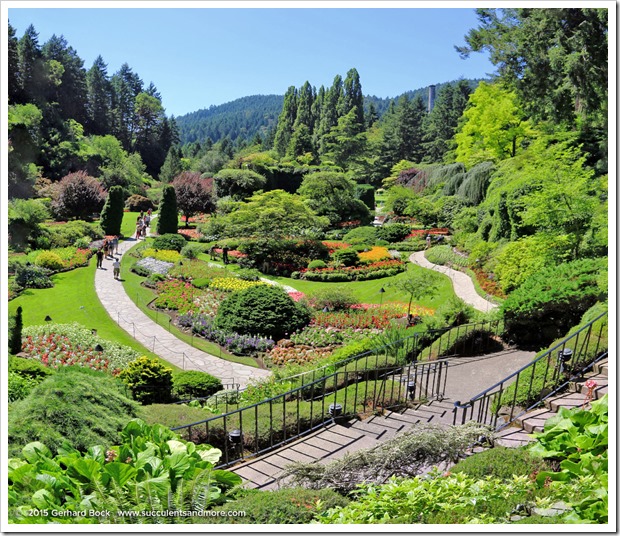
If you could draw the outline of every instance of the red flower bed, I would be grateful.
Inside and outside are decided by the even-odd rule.
[[[178,233],[183,235],[190,239],[192,239],[197,240],[200,236],[200,234],[198,230],[194,229],[180,229],[179,228]]]
[[[331,267],[321,268],[309,270],[307,269],[300,270],[303,272],[318,272],[322,273],[337,272],[353,272],[351,273],[366,272],[376,270],[387,269],[401,266],[406,263],[396,259],[390,259],[392,260],[378,261],[362,266],[338,267],[340,268]]]
[[[300,301],[306,295],[302,292],[296,291],[290,291],[289,293],[288,291],[288,295],[296,302]]]
[[[340,241],[322,241],[322,244],[326,246],[328,249],[330,255],[334,253],[336,250],[350,247],[350,244]]]
[[[506,298],[506,296],[497,282],[489,278],[489,274],[480,269],[473,269],[475,276],[483,291],[492,296],[495,296],[501,298]]]
[[[449,235],[449,228],[435,228],[433,229],[425,230],[419,229],[421,230],[414,230],[405,238],[411,238],[424,236],[429,235]]]
[[[247,257],[247,255],[237,250],[229,250],[228,252],[228,256],[234,258],[242,258]],[[222,255],[223,251],[222,248],[215,248],[215,253]]]

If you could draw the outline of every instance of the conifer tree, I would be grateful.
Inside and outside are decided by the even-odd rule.
[[[111,127],[112,87],[107,74],[107,66],[101,56],[98,56],[89,70],[86,77],[87,89],[87,116],[88,114],[87,128],[88,132],[98,135],[104,135],[110,133]]]
[[[297,109],[297,92],[295,86],[290,86],[287,91],[284,98],[283,108],[278,119],[278,124],[274,140],[274,148],[279,155],[283,156],[286,154],[290,141],[296,117]]]
[[[120,235],[124,209],[124,198],[122,186],[113,186],[110,189],[100,216],[100,226],[106,235]]]
[[[159,206],[159,214],[157,220],[157,233],[161,235],[169,233],[177,234],[178,230],[178,213],[176,195],[174,187],[171,185],[166,185],[163,189],[161,202]]]
[[[18,305],[15,315],[11,319],[9,327],[9,353],[14,354],[14,355],[20,353],[22,349],[22,332],[23,326],[22,307]]]

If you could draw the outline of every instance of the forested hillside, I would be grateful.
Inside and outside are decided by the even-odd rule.
[[[262,139],[272,139],[284,99],[284,95],[255,95],[238,99],[218,106],[214,105],[176,118],[182,145],[195,142],[203,143],[209,139],[213,142],[219,141],[226,137],[235,143],[250,142],[258,135]],[[366,114],[372,110],[380,118],[387,112],[392,100],[398,100],[399,96],[393,99],[366,95],[364,99],[364,107]],[[419,97],[426,103],[428,99],[429,86],[409,91],[404,94],[411,100]],[[465,80],[473,91],[481,80]],[[435,84],[436,92],[440,91],[442,87],[448,83]]]

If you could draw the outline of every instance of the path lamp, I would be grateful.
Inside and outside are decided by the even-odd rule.
[[[239,458],[243,457],[242,456],[242,443],[243,435],[240,429],[236,429],[229,432],[229,440],[231,443],[233,448],[233,452],[236,453],[239,448]]]
[[[103,352],[104,348],[99,344],[97,344],[94,348],[95,351],[99,352]]]
[[[410,400],[413,400],[415,396],[416,383],[414,379],[413,381],[408,381],[407,385],[407,389],[409,396]]]
[[[328,313],[329,312],[329,308],[326,306],[325,306],[322,311],[325,313]]]
[[[335,420],[335,418],[341,415],[343,409],[341,404],[334,403],[329,405],[328,410],[329,415]]]
[[[573,351],[569,348],[565,348],[558,351],[557,358],[560,365],[560,371],[561,373],[565,371],[567,367],[567,365],[571,360],[573,356]]]
[[[48,315],[47,314],[44,320],[47,322],[51,322],[52,320],[52,318]]]
[[[382,305],[383,295],[385,292],[385,290],[382,286],[379,290],[380,296],[380,308]]]

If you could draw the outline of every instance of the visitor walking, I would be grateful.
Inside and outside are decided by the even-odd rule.
[[[119,279],[120,277],[120,263],[119,258],[115,258],[114,261],[113,265],[113,269],[114,279]]]
[[[118,254],[118,251],[119,239],[118,235],[115,235],[112,240],[112,253],[114,254]]]
[[[229,262],[228,253],[229,249],[227,245],[225,245],[222,249],[222,259],[225,265],[227,265]]]
[[[428,249],[430,247],[431,243],[431,237],[429,233],[426,238],[426,245],[425,249]]]
[[[100,268],[102,268],[103,254],[103,249],[101,248],[99,248],[96,253],[97,263],[97,269]]]
[[[216,260],[216,252],[217,244],[213,244],[209,250],[210,258],[212,260]]]

